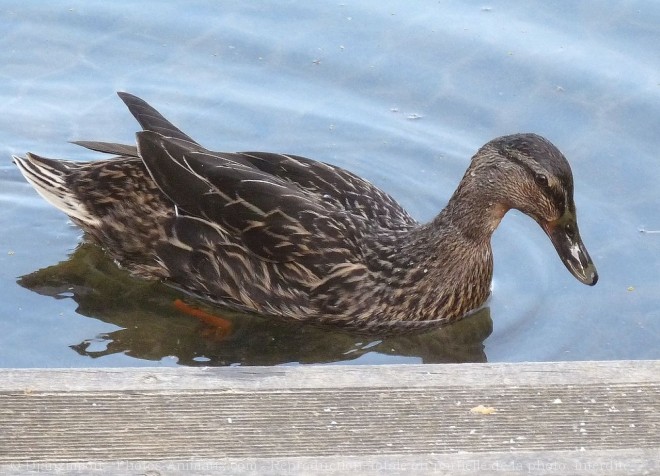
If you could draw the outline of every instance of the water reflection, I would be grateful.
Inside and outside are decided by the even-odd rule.
[[[306,363],[351,362],[367,353],[376,352],[387,356],[387,363],[415,360],[426,363],[485,362],[484,341],[492,331],[492,321],[487,307],[469,318],[450,326],[422,333],[391,337],[367,336],[330,328],[277,321],[206,306],[160,283],[144,281],[132,278],[109,260],[97,246],[83,242],[67,260],[21,277],[17,283],[35,292],[58,299],[71,298],[78,304],[77,313],[119,326],[120,330],[89,338],[70,347],[81,355],[96,358],[117,353],[123,353],[140,359],[157,361],[172,355],[183,365],[271,365],[295,362]],[[195,305],[196,311],[185,310],[182,301]]]

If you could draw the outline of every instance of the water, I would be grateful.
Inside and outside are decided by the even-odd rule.
[[[660,358],[660,235],[639,230],[659,230],[660,134],[660,6],[653,1],[520,3],[410,2],[136,2],[109,3],[71,0],[65,4],[8,0],[0,8],[0,218],[0,367],[280,364],[295,363],[374,363],[639,359]],[[533,131],[549,137],[573,164],[581,232],[601,277],[594,289],[581,285],[565,270],[543,232],[525,215],[509,213],[494,236],[495,269],[494,292],[487,310],[456,325],[421,335],[384,339],[268,321],[257,317],[226,315],[233,327],[229,333],[175,309],[176,292],[128,278],[93,247],[78,247],[82,233],[32,191],[9,160],[10,154],[31,151],[54,157],[86,160],[91,154],[66,142],[79,139],[131,142],[137,126],[115,94],[118,89],[142,96],[201,143],[218,150],[268,150],[299,154],[336,164],[364,176],[397,198],[419,220],[431,219],[447,201],[477,148],[497,135]]]

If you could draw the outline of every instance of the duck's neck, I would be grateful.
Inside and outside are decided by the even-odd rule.
[[[478,245],[490,241],[492,235],[509,208],[499,196],[500,192],[494,179],[489,179],[483,170],[476,170],[471,166],[467,171],[462,181],[444,209],[432,222],[432,226],[444,228],[452,228],[456,230],[466,239]]]
[[[465,177],[445,208],[434,220],[409,232],[399,240],[395,268],[404,270],[402,282],[414,284],[414,291],[399,284],[409,295],[403,302],[414,310],[414,314],[423,320],[440,319],[449,322],[482,305],[489,295],[493,269],[492,251],[490,241],[492,235],[508,208],[489,198],[493,194],[468,171]]]

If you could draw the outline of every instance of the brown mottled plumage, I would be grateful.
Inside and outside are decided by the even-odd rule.
[[[184,134],[141,99],[125,93],[118,93],[145,130],[137,134],[137,147],[104,142],[77,142],[84,147],[118,156],[104,161],[80,163],[47,159],[31,154],[14,160],[26,178],[44,198],[65,212],[118,262],[137,276],[160,279],[196,295],[227,306],[266,315],[372,331],[403,331],[450,323],[482,305],[489,295],[493,266],[490,238],[505,213],[513,207],[536,219],[549,236],[566,266],[581,282],[592,285],[597,281],[596,270],[581,240],[576,221],[571,170],[565,158],[549,141],[535,134],[518,134],[494,139],[479,149],[447,207],[431,223],[419,224],[389,196],[366,181],[338,167],[297,156],[257,152],[223,153],[209,151]]]

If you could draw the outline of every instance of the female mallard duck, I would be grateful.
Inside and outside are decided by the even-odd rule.
[[[366,181],[338,167],[297,156],[259,152],[223,153],[206,150],[139,98],[125,93],[118,94],[144,129],[137,133],[137,147],[103,142],[76,142],[90,149],[119,156],[107,160],[81,163],[48,159],[28,153],[25,158],[13,157],[24,176],[46,200],[63,211],[114,259],[135,275],[163,280],[190,293],[233,308],[273,316],[376,332],[418,329],[450,323],[482,305],[489,295],[493,266],[490,238],[505,213],[514,207],[533,218],[546,232],[569,271],[580,281],[591,286],[597,282],[597,272],[581,240],[577,226],[571,168],[556,146],[536,134],[515,134],[494,139],[479,149],[447,206],[428,224],[417,223],[395,200]]]

